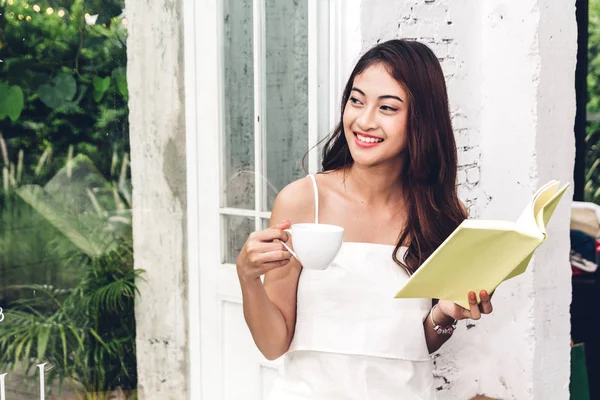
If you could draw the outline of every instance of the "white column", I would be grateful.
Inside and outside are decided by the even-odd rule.
[[[415,39],[425,42],[436,52],[442,63],[450,93],[450,104],[459,155],[458,192],[469,208],[471,217],[515,220],[537,187],[551,179],[570,182],[572,178],[574,151],[573,127],[575,111],[574,75],[576,58],[576,26],[574,2],[546,0],[413,0],[401,2],[371,0],[362,2],[361,25],[364,50],[379,41],[398,37]],[[436,379],[440,399],[468,399],[479,393],[495,398],[548,399],[568,398],[570,320],[569,215],[571,189],[555,213],[549,227],[549,239],[538,251],[527,273],[501,286],[494,296],[495,314],[478,322],[462,322],[456,335],[435,357]]]
[[[135,267],[146,270],[143,281],[138,282],[142,294],[136,298],[137,360],[138,383],[140,399],[188,399],[188,314],[185,228],[186,220],[186,149],[185,134],[182,1],[158,0],[154,1],[126,0],[127,17],[129,21],[127,46],[128,54],[129,115],[131,148],[133,196],[133,227]]]
[[[538,42],[540,59],[537,98],[537,119],[535,151],[538,183],[553,179],[559,179],[567,182],[572,181],[575,154],[574,131],[574,120],[576,107],[574,83],[577,47],[577,26],[575,16],[575,2],[546,0],[540,0],[538,4],[539,12]],[[551,237],[537,256],[534,268],[534,281],[533,285],[535,346],[533,370],[534,381],[533,394],[534,399],[569,398],[570,349],[568,345],[570,338],[571,271],[569,259],[570,243],[569,231],[570,203],[573,191],[572,186],[561,208],[557,210],[556,220],[551,225]]]

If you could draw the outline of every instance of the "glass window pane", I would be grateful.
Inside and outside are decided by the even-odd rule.
[[[265,68],[266,96],[266,179],[263,184],[263,210],[271,210],[276,194],[288,183],[306,174],[302,164],[302,159],[308,148],[308,0],[300,0],[292,2],[284,2],[273,0],[266,0],[266,23],[265,27],[266,43],[266,64]]]
[[[255,204],[254,181],[254,75],[253,52],[253,13],[252,0],[227,0],[223,2],[224,20],[224,47],[223,51],[224,81],[224,124],[223,147],[224,173],[223,202],[226,207],[250,209],[254,209]]]
[[[237,258],[244,244],[251,233],[255,231],[255,219],[251,217],[233,216],[223,216],[224,245],[222,254],[223,254],[222,262],[226,264],[235,264]]]
[[[143,297],[136,288],[148,275],[135,267],[133,259],[132,200],[128,101],[134,99],[138,105],[139,93],[128,92],[128,23],[124,0],[48,1],[0,0],[0,156],[0,350],[0,374],[5,374],[1,397],[8,399],[66,399],[136,397],[138,366],[136,360],[136,333],[143,331],[143,321],[136,327],[134,304]],[[149,150],[138,141],[133,153],[158,151],[159,147]],[[40,364],[44,365],[44,397],[40,392]],[[134,38],[134,48],[143,46],[139,38]],[[145,58],[148,52],[135,53]],[[134,112],[133,120],[143,114]]]

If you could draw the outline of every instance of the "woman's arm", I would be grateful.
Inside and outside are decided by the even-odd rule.
[[[438,334],[434,329],[434,324],[431,322],[432,316],[435,323],[441,326],[450,326],[454,321],[454,319],[443,314],[438,307],[433,307],[424,322],[424,329],[427,346],[430,354],[436,352],[453,334]]]
[[[245,252],[254,253],[261,250],[267,251],[266,245],[271,246],[277,245],[278,249],[283,247],[276,238],[267,242],[254,241],[248,240],[238,259],[238,274],[242,291],[244,317],[257,347],[266,358],[272,360],[278,358],[287,351],[291,342],[295,330],[296,295],[301,266],[295,258],[291,258],[285,265],[272,268],[264,275],[264,284],[259,276],[247,275],[240,273],[240,264],[244,264]],[[285,241],[289,235],[281,230],[288,228],[291,223],[304,222],[311,220],[314,211],[309,207],[313,204],[311,183],[306,179],[302,179],[289,185],[280,192],[275,201],[271,216],[270,228],[254,235],[269,231],[279,231]],[[266,235],[260,236],[268,239],[274,237]],[[291,220],[283,223],[277,223],[285,219]]]
[[[424,322],[424,327],[427,346],[430,354],[438,350],[452,335],[450,334],[439,334],[435,332],[433,324],[431,320],[433,316],[435,324],[445,327],[450,325],[456,320],[470,319],[473,320],[479,320],[482,314],[489,314],[494,310],[491,301],[491,296],[485,290],[481,290],[479,297],[482,303],[478,304],[475,292],[468,293],[469,309],[464,308],[451,301],[441,300],[433,307],[428,316]]]
[[[268,283],[263,284],[260,279],[245,282],[241,281],[244,317],[257,347],[267,359],[273,360],[279,357],[287,351],[293,335],[295,320],[295,307],[290,306],[295,303],[295,296],[282,296],[281,291],[285,294],[286,290],[281,290],[282,286],[295,293],[295,291],[299,275],[298,268],[289,265],[280,269],[285,271],[283,275],[279,273],[276,279],[271,278]]]
[[[455,321],[455,318],[449,316],[443,312],[442,312],[440,307],[436,307],[434,306],[424,322],[425,335],[428,348],[430,354],[438,350],[453,334],[438,334],[434,329],[434,324],[431,322],[432,316],[435,323],[441,326],[449,326]],[[463,202],[459,200],[460,206],[465,216],[468,216],[468,211]],[[462,315],[464,315],[461,310],[459,318],[456,319],[463,319]],[[491,312],[491,302],[489,305],[489,312]],[[446,304],[446,306],[451,306],[455,311],[456,309],[450,305]],[[458,307],[463,310],[469,312],[461,307]],[[469,299],[471,299],[471,295],[469,293]],[[444,305],[445,301],[442,301],[442,305]]]

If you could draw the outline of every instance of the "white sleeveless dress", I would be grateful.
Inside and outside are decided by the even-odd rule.
[[[297,313],[294,337],[288,351],[284,356],[281,374],[274,383],[268,400],[385,400],[390,399],[413,400],[435,400],[432,363],[426,344],[423,323],[431,307],[431,299],[393,299],[396,293],[408,279],[408,275],[391,259],[395,246],[368,243],[344,242],[337,257],[327,269],[322,271],[303,269],[300,275],[297,294]],[[318,223],[318,193],[315,177],[309,174],[315,187],[316,223]]]

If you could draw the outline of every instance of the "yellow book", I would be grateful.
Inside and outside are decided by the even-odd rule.
[[[499,284],[524,272],[535,251],[547,237],[546,226],[569,184],[559,189],[559,182],[552,180],[539,189],[516,222],[489,220],[465,220],[457,228],[433,253],[419,268],[395,296],[397,298],[433,298],[450,300],[463,307],[468,308],[468,293],[473,290],[479,297],[479,290],[485,290],[490,293],[497,288]]]

